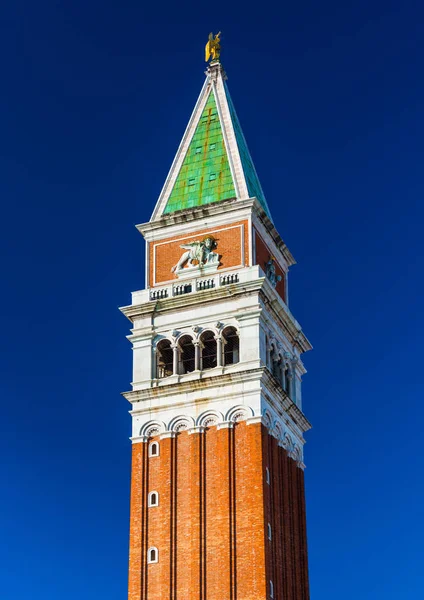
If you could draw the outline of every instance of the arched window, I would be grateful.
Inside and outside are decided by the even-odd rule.
[[[272,538],[272,531],[271,526],[268,522],[267,529],[268,535],[268,539],[271,540]]]
[[[157,345],[157,378],[164,378],[169,376],[173,374],[173,351],[171,347],[171,342],[168,340],[161,340]]]
[[[149,455],[150,457],[154,457],[159,456],[159,443],[157,442],[151,442],[149,446]]]
[[[187,335],[181,338],[179,343],[180,353],[180,373],[182,374],[191,372],[195,370],[195,347],[193,343],[193,339]]]
[[[153,491],[149,493],[148,498],[148,507],[155,507],[159,505],[159,495],[157,491]]]
[[[273,583],[270,579],[270,598],[274,599],[274,588]]]
[[[147,554],[148,559],[148,561],[147,559],[148,564],[157,563],[158,561],[158,549],[155,547],[150,547],[148,550],[148,556]]]
[[[270,356],[271,354],[271,348],[272,348],[269,344],[269,340],[267,335],[265,335],[265,364],[267,368],[271,369],[271,360]]]
[[[288,366],[286,366],[284,370],[284,378],[283,383],[285,392],[289,397],[291,394],[291,379],[292,375],[290,371]]]
[[[201,368],[204,370],[213,368],[217,366],[217,343],[215,339],[215,334],[211,331],[207,331],[202,334],[201,339]]]
[[[272,364],[272,373],[280,383],[281,384],[282,383],[283,373],[283,361],[280,355],[274,353]]]
[[[229,327],[224,330],[222,335],[223,339],[223,343],[224,365],[228,365],[235,364],[239,362],[239,337],[237,331],[234,327]]]
[[[268,467],[266,467],[266,482],[269,486],[270,482],[270,472]]]

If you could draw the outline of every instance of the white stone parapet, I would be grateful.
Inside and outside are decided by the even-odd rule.
[[[260,266],[256,266],[239,269],[232,271],[225,271],[211,275],[201,276],[197,276],[181,279],[163,286],[157,286],[150,288],[136,291],[132,293],[132,305],[138,305],[146,302],[166,299],[187,294],[191,294],[208,289],[213,289],[237,283],[245,283],[257,280],[266,276]]]

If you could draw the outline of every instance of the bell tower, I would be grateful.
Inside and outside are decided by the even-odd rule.
[[[146,288],[132,293],[132,303],[121,310],[133,325],[129,337],[133,350],[132,390],[123,394],[131,405],[132,429],[132,463],[129,576],[129,600],[309,600],[303,461],[304,433],[311,427],[302,411],[301,380],[305,371],[301,356],[312,347],[288,307],[288,271],[295,261],[276,229],[228,91],[225,73],[219,59],[219,37],[209,37],[209,62],[203,86],[150,221],[137,227],[146,241]]]

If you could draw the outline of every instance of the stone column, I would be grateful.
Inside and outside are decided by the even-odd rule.
[[[215,338],[217,346],[217,366],[222,366],[223,362],[222,351],[223,345],[221,336],[220,336],[215,337]]]
[[[174,343],[176,344],[172,344],[171,346],[173,350],[173,375],[177,375],[178,373],[178,361],[179,355],[178,348],[178,344]]]
[[[200,369],[200,341],[197,340],[193,342],[193,343],[195,354],[195,371],[201,370]]]

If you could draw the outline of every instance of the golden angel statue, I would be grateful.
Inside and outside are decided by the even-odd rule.
[[[220,39],[221,31],[214,37],[212,31],[209,35],[208,41],[205,47],[205,61],[208,62],[211,57],[213,61],[220,57],[220,49],[221,51],[220,43]]]

